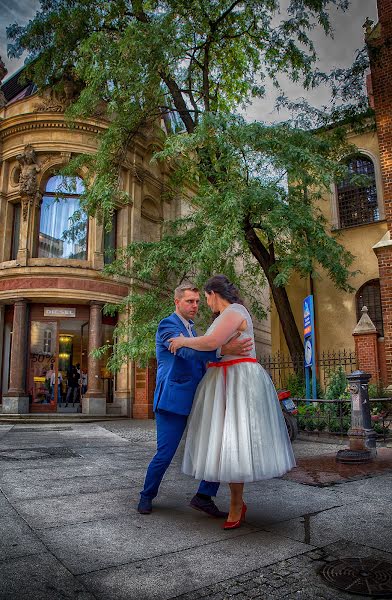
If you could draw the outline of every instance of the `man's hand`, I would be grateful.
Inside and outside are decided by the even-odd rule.
[[[237,332],[236,334],[229,342],[222,346],[221,351],[221,355],[245,356],[249,356],[253,348],[253,342],[252,338],[245,338],[239,341],[238,338],[241,334],[241,332]]]

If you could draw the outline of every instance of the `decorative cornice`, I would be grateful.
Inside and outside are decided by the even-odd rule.
[[[38,116],[37,114],[30,113],[8,119],[4,119],[0,124],[0,139],[5,139],[11,136],[19,134],[28,131],[44,129],[65,129],[71,132],[75,130],[96,134],[100,133],[108,127],[103,124],[98,124],[97,122],[79,121],[72,124],[72,126],[68,125],[58,113],[45,113],[44,119],[42,113]]]

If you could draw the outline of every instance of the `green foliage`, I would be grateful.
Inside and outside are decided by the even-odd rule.
[[[324,420],[320,418],[317,420],[316,427],[319,432],[321,432],[325,430],[327,426],[327,422]]]
[[[350,397],[348,390],[348,385],[346,375],[344,370],[340,365],[335,371],[331,372],[330,377],[329,383],[326,390],[325,397],[327,399],[349,399]]]
[[[295,271],[302,277],[313,276],[320,265],[338,288],[349,291],[352,257],[339,243],[335,235],[330,234],[318,202],[334,181],[347,177],[347,166],[340,160],[353,150],[344,141],[344,128],[314,132],[285,123],[268,126],[262,123],[248,123],[237,114],[252,98],[264,96],[263,79],[269,78],[278,87],[280,74],[308,89],[329,81],[336,102],[347,93],[348,73],[337,72],[330,79],[316,69],[317,55],[309,34],[317,24],[328,36],[331,32],[327,8],[347,9],[348,0],[289,0],[287,13],[280,12],[280,0],[215,1],[147,0],[96,2],[89,0],[41,0],[41,11],[24,27],[15,24],[8,28],[11,57],[27,51],[30,60],[28,74],[41,89],[49,85],[60,89],[70,79],[78,93],[66,114],[70,125],[80,118],[99,118],[104,124],[95,156],[75,156],[63,173],[71,176],[87,170],[81,208],[110,227],[114,207],[133,200],[121,190],[120,173],[137,136],[151,135],[151,127],[164,117],[167,136],[155,126],[156,159],[170,165],[170,178],[162,198],[172,202],[192,185],[197,191],[189,201],[189,214],[165,225],[161,242],[133,244],[119,252],[106,272],[133,280],[132,293],[119,305],[106,310],[123,312],[115,334],[118,341],[109,366],[115,370],[129,357],[145,362],[154,354],[154,332],[158,321],[172,309],[171,289],[186,278],[200,285],[213,273],[223,272],[240,285],[257,317],[265,315],[259,291],[268,282],[273,290],[286,285]],[[291,319],[288,302],[277,304],[281,320]],[[294,340],[288,339],[290,352],[303,350],[300,334]],[[361,80],[360,60],[351,74]],[[244,267],[239,278],[238,267]]]
[[[292,397],[297,398],[305,398],[305,382],[304,378],[301,374],[291,373],[288,378],[285,386],[290,392]]]
[[[383,427],[382,423],[376,423],[378,422],[372,424],[372,426],[375,432],[380,435],[389,434],[389,430],[387,427]]]
[[[339,433],[341,432],[341,428],[342,426],[340,420],[336,418],[332,418],[334,419],[330,419],[328,426],[329,431],[333,433]]]
[[[305,425],[307,430],[310,431],[314,431],[317,427],[317,426],[316,422],[312,419],[307,419],[306,421],[306,425]]]

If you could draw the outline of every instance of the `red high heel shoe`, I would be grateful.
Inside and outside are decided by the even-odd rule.
[[[238,528],[242,525],[240,524],[245,520],[246,510],[247,512],[247,507],[245,503],[243,503],[240,519],[236,521],[230,521],[226,520],[223,527],[224,530],[229,530],[233,529]]]

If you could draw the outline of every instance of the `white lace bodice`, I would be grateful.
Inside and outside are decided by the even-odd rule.
[[[228,311],[238,313],[242,315],[247,324],[246,329],[242,331],[238,339],[248,338],[252,338],[253,342],[253,347],[249,357],[256,358],[254,335],[252,319],[247,309],[241,304],[234,303],[229,306],[217,317],[206,331],[206,335],[210,334],[215,328],[219,323],[223,316],[227,317]],[[230,355],[226,355],[222,357],[222,361],[228,360],[232,360],[236,358],[244,358],[238,356]],[[235,336],[235,331],[234,333],[225,341],[229,341],[234,334]]]

